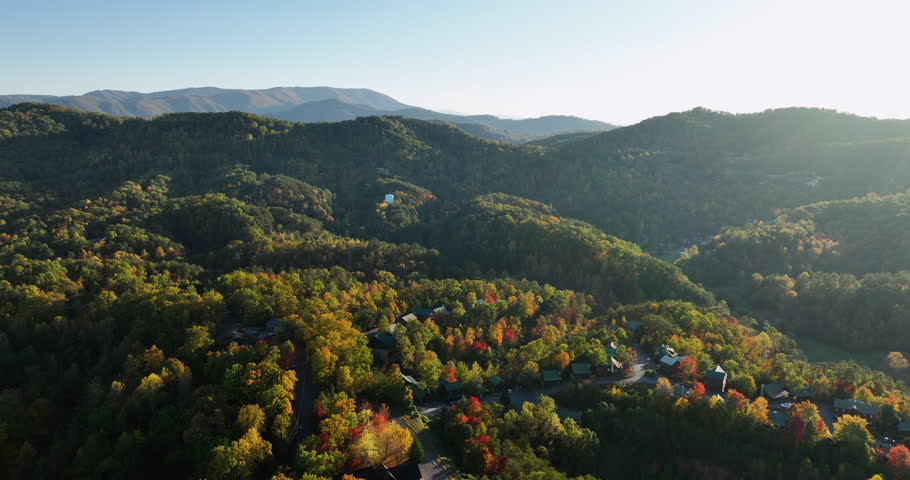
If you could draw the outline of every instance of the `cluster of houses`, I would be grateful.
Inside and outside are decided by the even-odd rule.
[[[241,327],[230,333],[228,341],[235,342],[240,345],[249,345],[264,341],[270,345],[279,345],[278,327],[281,321],[277,318],[272,318],[266,324],[265,328],[247,327]]]
[[[387,332],[376,329],[365,332],[369,345],[376,360],[386,365],[400,360],[400,354],[394,350],[395,340],[394,336],[398,325],[433,317],[447,315],[450,311],[444,306],[433,308],[417,308],[412,312],[397,318],[395,323],[391,324]],[[434,387],[422,387],[416,379],[408,375],[402,375],[403,381],[411,391],[415,402],[422,403],[434,398],[442,398],[452,401],[459,399],[463,396],[462,384],[458,381],[450,382],[445,378],[440,378]],[[595,374],[591,364],[586,362],[575,362],[570,364],[567,372],[557,369],[542,369],[538,378],[527,379],[520,373],[516,375],[515,383],[519,385],[527,385],[538,383],[545,386],[562,382],[566,378],[565,373],[573,380],[587,379]],[[621,372],[624,367],[619,355],[619,346],[615,341],[604,346],[607,359],[603,372],[612,374]],[[493,375],[485,381],[483,386],[486,391],[500,391],[504,386],[504,380],[497,375]],[[477,300],[477,304],[484,303],[484,300]]]

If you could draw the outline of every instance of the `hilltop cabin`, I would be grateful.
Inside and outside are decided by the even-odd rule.
[[[766,397],[770,401],[782,401],[790,397],[790,395],[785,386],[779,383],[761,384],[761,395]]]
[[[421,403],[429,398],[431,394],[431,389],[422,387],[420,385],[413,377],[406,375],[402,375],[402,378],[408,388],[411,390],[413,399],[414,399],[415,403]]]
[[[834,408],[835,416],[848,415],[858,416],[871,421],[877,411],[876,407],[872,406],[854,398],[855,399],[834,399]]]
[[[440,389],[447,400],[452,401],[456,401],[463,397],[463,393],[460,381],[450,382],[444,378],[440,378],[438,382]]]
[[[542,380],[544,384],[553,383],[560,383],[562,380],[562,375],[560,371],[556,369],[546,369],[541,371]]]
[[[727,374],[719,364],[714,369],[710,370],[705,374],[704,381],[705,386],[717,392],[723,392],[725,389],[727,378]]]
[[[653,357],[655,360],[662,359],[665,357],[675,358],[679,356],[675,349],[666,344],[662,344],[657,347],[654,352]]]
[[[503,386],[503,382],[500,377],[496,375],[491,375],[487,380],[487,382],[491,391],[499,391]]]
[[[384,464],[368,467],[349,473],[355,478],[365,480],[419,480],[423,478],[419,468],[419,463],[415,462],[411,462],[392,467],[388,467]],[[341,480],[346,474],[341,474],[331,477],[335,480]]]
[[[408,323],[412,321],[417,321],[418,317],[413,313],[409,313],[405,315],[400,317],[400,321],[404,323]]]
[[[590,364],[585,362],[576,362],[570,364],[572,379],[579,380],[589,378],[593,373]]]
[[[392,205],[394,202],[395,198],[393,194],[385,194],[384,199],[385,203],[388,205]]]

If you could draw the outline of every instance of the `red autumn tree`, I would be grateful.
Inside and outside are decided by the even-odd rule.
[[[732,405],[739,411],[743,410],[747,405],[746,396],[734,389],[727,390],[727,404]]]
[[[510,343],[511,343],[515,342],[517,338],[517,334],[513,328],[509,327],[504,333],[504,338]]]
[[[466,413],[471,416],[477,416],[481,414],[483,410],[482,405],[478,397],[474,396],[470,396],[467,401],[467,404],[465,410]]]
[[[699,401],[703,397],[706,392],[706,388],[704,384],[700,381],[696,381],[692,391],[692,397],[693,401]]]
[[[901,475],[904,475],[910,472],[910,449],[900,443],[899,445],[892,447],[887,456],[887,466],[893,471]]]
[[[697,376],[697,367],[695,359],[687,356],[682,359],[678,364],[677,369],[677,375],[684,379],[689,381],[694,380]]]
[[[446,379],[449,383],[453,383],[457,381],[458,380],[455,371],[455,367],[450,365],[447,369],[446,374]]]

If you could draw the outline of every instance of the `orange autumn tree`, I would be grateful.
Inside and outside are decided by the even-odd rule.
[[[886,462],[889,469],[890,469],[898,475],[905,476],[910,472],[910,449],[900,443],[899,445],[892,447],[888,453]]]

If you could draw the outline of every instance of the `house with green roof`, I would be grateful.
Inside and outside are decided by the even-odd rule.
[[[503,385],[503,380],[499,376],[494,374],[487,379],[487,383],[491,389],[491,390],[495,391],[500,389]]]
[[[789,393],[786,389],[784,385],[780,383],[770,383],[761,385],[761,395],[772,401],[778,401],[783,400],[789,397]]]
[[[834,410],[836,416],[844,415],[848,414],[858,416],[866,419],[870,421],[877,411],[877,408],[859,400],[854,398],[852,399],[834,399]]]
[[[411,390],[413,398],[415,402],[422,402],[428,398],[431,393],[431,389],[422,387],[412,376],[402,375],[402,378],[406,386]]]
[[[798,392],[793,394],[794,400],[798,402],[807,401],[811,401],[814,397],[814,391],[809,388],[805,388]]]
[[[689,393],[689,389],[684,385],[679,383],[675,385],[674,384],[672,392],[674,397],[681,398],[687,397]]]
[[[788,421],[787,415],[783,412],[774,410],[767,411],[767,416],[769,420],[773,426],[781,428],[785,427]]]
[[[618,351],[621,346],[616,342],[609,342],[604,348],[607,355],[608,362],[607,363],[607,367],[610,373],[616,373],[622,370],[623,365],[619,357]]]
[[[608,362],[609,360],[608,367],[610,373],[616,373],[623,370],[623,365],[621,361],[616,357],[608,357]]]
[[[556,369],[545,369],[541,371],[542,379],[544,383],[558,383],[562,381],[562,376],[560,371]]]
[[[898,424],[897,431],[902,434],[910,435],[910,421],[903,421]]]
[[[570,365],[572,375],[574,379],[582,379],[590,377],[593,373],[590,364],[585,362],[575,362]]]
[[[670,372],[676,369],[677,366],[682,359],[683,358],[668,355],[664,355],[657,363],[660,368],[665,371]]]
[[[678,353],[676,352],[674,348],[666,344],[660,344],[655,350],[653,356],[656,359],[660,359],[666,356],[673,358],[678,357]]]
[[[432,315],[433,313],[433,309],[429,308],[420,307],[415,309],[413,313],[418,317],[428,317]]]
[[[608,356],[618,356],[619,343],[615,342],[609,342],[604,347],[605,351]]]
[[[704,379],[704,383],[706,387],[718,392],[723,392],[725,389],[727,378],[727,374],[719,364],[713,369],[709,370],[705,375]]]
[[[448,381],[444,378],[440,378],[438,382],[440,389],[447,399],[451,401],[460,399],[463,395],[461,383],[459,381],[451,382]]]

